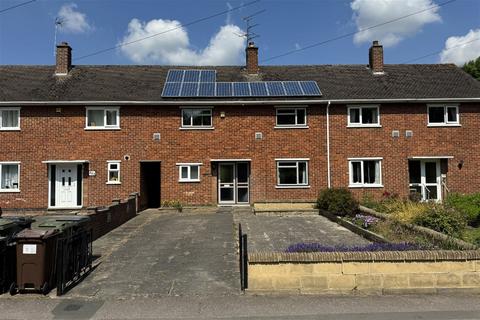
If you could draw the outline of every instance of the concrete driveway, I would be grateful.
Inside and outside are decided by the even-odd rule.
[[[94,254],[101,255],[98,266],[87,278],[68,293],[68,297],[99,297],[103,299],[116,298],[177,296],[197,296],[201,295],[218,296],[239,294],[239,274],[234,241],[233,219],[231,210],[214,210],[182,214],[175,212],[166,213],[156,210],[146,210],[138,216],[105,236],[94,243]]]

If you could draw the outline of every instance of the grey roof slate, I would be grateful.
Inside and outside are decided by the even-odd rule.
[[[373,75],[366,65],[304,65],[282,66],[264,66],[260,68],[260,75],[253,78],[245,73],[244,68],[240,66],[203,67],[203,69],[217,69],[217,81],[238,81],[313,80],[317,82],[323,94],[322,99],[378,99],[451,98],[480,98],[480,83],[454,65],[448,64],[421,64],[403,65],[385,65],[385,75]],[[174,68],[191,68],[193,67],[112,65],[95,66],[79,65],[74,67],[67,77],[54,77],[54,66],[0,66],[0,101],[163,101],[161,94],[168,70]]]

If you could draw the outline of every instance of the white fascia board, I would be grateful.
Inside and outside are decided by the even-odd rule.
[[[408,157],[408,159],[452,159],[455,157],[453,156],[411,156],[413,157]]]
[[[78,164],[85,163],[89,163],[89,160],[45,160],[47,161],[42,161],[42,163],[50,164],[63,163],[73,163],[71,164],[78,163]]]
[[[167,100],[155,101],[130,101],[126,100],[122,101],[1,101],[0,105],[14,106],[23,105],[51,105],[66,106],[70,105],[93,106],[130,105],[153,105],[157,106],[166,105],[192,106],[234,105],[239,105],[243,106],[250,105],[299,105],[326,104],[330,101],[331,104],[376,103],[395,103],[399,102],[406,103],[414,103],[421,102],[426,103],[430,102],[434,103],[449,102],[480,102],[480,97],[472,98],[404,98],[382,99],[322,99],[300,100],[263,100],[259,101],[249,100],[221,100],[211,101],[193,100],[171,101]]]

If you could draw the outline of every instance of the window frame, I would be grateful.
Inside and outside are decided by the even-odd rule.
[[[281,129],[290,128],[308,128],[308,122],[307,109],[305,106],[299,107],[301,106],[282,106],[280,107],[275,107],[275,128]],[[294,113],[290,114],[295,116],[295,124],[279,124],[278,122],[279,110],[294,110]],[[304,123],[299,125],[298,121],[298,110],[303,110],[304,112]]]
[[[0,163],[0,193],[18,193],[22,190],[20,188],[21,170],[21,163],[18,161],[3,161],[1,162]],[[15,165],[17,166],[18,174],[18,187],[15,189],[2,189],[1,187],[1,183],[3,167],[5,165]]]
[[[17,131],[21,130],[21,108],[19,107],[0,107],[0,131]],[[17,111],[18,113],[18,126],[16,127],[4,127],[2,126],[3,118],[3,112],[6,111]]]
[[[121,184],[121,160],[108,160],[107,163],[107,180],[106,184],[111,184],[109,185],[117,184]],[[118,172],[118,180],[110,180],[110,173],[113,172]],[[117,164],[118,168],[119,169],[111,169],[111,167],[109,167],[113,164]]]
[[[383,158],[381,157],[363,157],[361,158],[348,158],[349,185],[349,188],[383,188],[383,168],[382,170]],[[379,183],[365,183],[364,162],[367,161],[379,161],[379,179],[380,179]],[[361,162],[361,175],[362,183],[353,183],[353,162]]]
[[[460,117],[459,106],[456,104],[431,104],[427,105],[427,127],[446,127],[450,126],[453,127],[457,126],[461,126],[460,121]],[[443,122],[430,122],[430,108],[442,108],[443,106]],[[455,108],[456,112],[456,121],[449,121],[448,118],[448,109],[451,108]]]
[[[86,107],[85,126],[85,130],[119,130],[120,128],[120,107]],[[89,126],[88,116],[88,112],[91,111],[100,111],[98,110],[103,111],[104,126]],[[107,111],[115,111],[116,113],[116,120],[117,124],[115,125],[107,125]]]
[[[192,182],[199,182],[201,181],[200,176],[201,178],[201,169],[202,163],[177,163],[176,166],[178,166],[179,174],[178,182],[184,183],[187,182],[187,183]],[[195,166],[198,167],[198,178],[194,179],[191,178],[191,168]],[[187,178],[182,178],[182,168],[187,168]]]
[[[309,182],[309,164],[310,158],[279,158],[275,159],[276,165],[276,188],[310,188]],[[280,184],[280,167],[279,165],[283,162],[295,162],[296,173],[296,177],[297,183],[295,184]],[[306,173],[306,179],[305,183],[301,184],[298,183],[299,179],[299,163],[305,163]],[[291,167],[283,167],[286,168],[293,168]]]
[[[181,109],[180,120],[181,124],[180,129],[183,130],[210,130],[214,129],[213,122],[213,107],[182,107]],[[184,125],[184,111],[186,110],[199,110],[203,111],[205,110],[209,111],[210,115],[210,125],[194,125],[193,122],[193,117],[190,118],[190,125]]]
[[[380,105],[349,105],[347,108],[347,127],[354,128],[365,127],[370,128],[381,127]],[[374,107],[377,111],[377,123],[365,124],[362,123],[363,117],[363,109],[373,109]],[[351,115],[350,113],[351,109],[359,109],[359,122],[351,122]]]

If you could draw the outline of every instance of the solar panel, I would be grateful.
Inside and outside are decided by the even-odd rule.
[[[216,71],[214,70],[202,70],[200,76],[200,82],[215,82],[216,80]]]
[[[183,81],[186,82],[199,82],[200,78],[200,70],[185,70],[184,79]]]
[[[253,96],[268,96],[268,95],[265,82],[250,82],[251,94]]]
[[[233,96],[251,96],[249,84],[249,82],[237,82],[233,83]]]
[[[172,69],[168,71],[162,94],[165,97],[261,97],[300,96],[321,96],[321,91],[315,81],[287,81],[245,82],[216,82],[216,70],[187,69],[187,70]]]
[[[165,83],[164,89],[162,95],[162,96],[169,97],[175,97],[179,96],[181,86],[181,82],[172,82],[168,83]]]
[[[285,96],[285,90],[284,90],[282,82],[266,82],[268,93],[269,96]]]
[[[232,96],[232,83],[230,82],[217,82],[216,85],[216,96]]]
[[[283,82],[287,97],[288,96],[299,96],[303,95],[303,92],[299,82],[297,81],[286,81],[284,82]]]
[[[180,96],[187,97],[194,97],[198,95],[198,86],[199,86],[198,82],[183,82],[180,94]]]
[[[169,70],[167,76],[166,82],[182,82],[183,80],[184,70]]]
[[[198,96],[207,97],[214,97],[215,95],[215,82],[200,82],[199,85]]]
[[[302,88],[305,95],[313,96],[317,95],[321,95],[320,89],[315,81],[301,81],[300,84]]]

